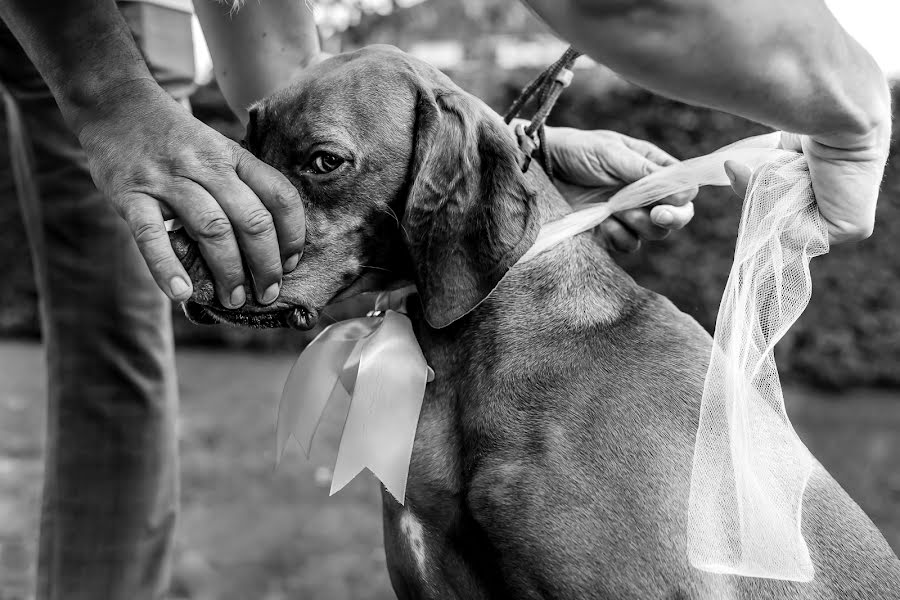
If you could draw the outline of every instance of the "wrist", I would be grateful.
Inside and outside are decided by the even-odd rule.
[[[157,85],[145,64],[141,62],[124,68],[112,69],[115,73],[100,73],[101,69],[87,69],[81,73],[75,73],[66,77],[66,81],[59,85],[55,95],[58,100],[61,111],[72,129],[77,132],[79,124],[84,122],[100,106],[119,95],[125,90],[137,82],[145,81]]]
[[[890,89],[886,78],[874,59],[863,49],[851,41],[851,49],[855,47],[856,51],[841,65],[834,65],[828,70],[831,75],[830,95],[835,99],[833,105],[836,109],[833,119],[820,121],[823,125],[830,122],[834,127],[825,130],[809,132],[811,138],[817,142],[831,147],[855,151],[876,148],[886,151],[890,141],[892,116]]]
[[[127,24],[112,0],[68,0],[64,2],[47,0],[21,0],[10,3],[12,15],[3,15],[13,21],[10,27],[50,88],[67,123],[71,126],[82,119],[81,113],[91,110],[116,88],[130,81],[152,76]]]
[[[821,158],[841,160],[852,154],[854,161],[870,161],[885,162],[889,151],[892,125],[889,111],[885,111],[881,118],[873,118],[866,128],[812,135],[808,136],[808,142],[803,144],[803,150],[806,154],[812,152]]]
[[[167,102],[174,102],[151,76],[138,77],[117,82],[101,90],[96,90],[79,105],[71,107],[67,119],[72,130],[84,146],[86,141],[85,137],[100,124],[113,120],[120,120],[124,119],[135,120],[148,113]]]

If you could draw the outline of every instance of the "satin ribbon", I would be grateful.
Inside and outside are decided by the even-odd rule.
[[[605,192],[599,191],[587,194],[579,203],[587,206],[543,226],[534,244],[520,259],[519,263],[528,262],[546,250],[567,239],[596,227],[614,213],[647,206],[672,195],[702,186],[726,186],[731,185],[723,167],[726,160],[733,160],[743,163],[755,171],[763,165],[785,155],[796,155],[797,153],[780,149],[781,131],[744,139],[708,154],[665,167],[621,189],[605,202],[600,202]]]
[[[408,470],[426,383],[433,379],[434,373],[427,364],[405,311],[405,299],[416,290],[411,287],[377,296],[376,309],[366,317],[342,321],[325,328],[302,352],[287,378],[279,406],[276,429],[277,461],[281,459],[290,438],[297,440],[308,459],[313,438],[328,403],[350,396],[350,402],[333,473],[330,494],[338,492],[367,467],[400,503],[404,503]]]

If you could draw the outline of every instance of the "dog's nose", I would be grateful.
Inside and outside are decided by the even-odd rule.
[[[189,271],[194,257],[194,243],[182,228],[174,231],[170,231],[168,235],[173,249],[177,257],[184,267]]]

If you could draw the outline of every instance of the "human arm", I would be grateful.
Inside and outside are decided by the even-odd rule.
[[[736,0],[728,3],[717,0],[524,0],[543,19],[572,44],[635,83],[669,97],[730,112],[783,130],[800,134],[798,146],[806,155],[819,208],[828,223],[832,243],[867,238],[872,230],[878,190],[886,160],[891,128],[890,99],[885,78],[871,56],[843,30],[821,0]]]
[[[4,0],[0,5],[1,16],[43,76],[68,123],[86,151],[94,180],[127,223],[159,287],[175,300],[186,300],[191,294],[190,280],[173,252],[163,224],[163,214],[177,216],[197,240],[215,278],[218,295],[224,306],[237,307],[246,300],[245,283],[266,304],[278,296],[283,262],[302,251],[305,220],[297,192],[278,171],[256,159],[238,145],[193,118],[154,82],[113,0]],[[250,270],[245,273],[242,254]]]
[[[194,6],[212,58],[217,81],[229,105],[242,122],[246,125],[249,105],[275,91],[307,67],[322,58],[318,35],[311,4],[300,0],[267,0],[247,3],[238,10],[232,10],[216,0],[194,0]]]

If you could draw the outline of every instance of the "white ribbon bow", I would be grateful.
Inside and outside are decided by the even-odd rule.
[[[406,298],[415,288],[405,288],[396,292],[379,294],[375,310],[369,316],[341,321],[326,328],[304,349],[288,376],[279,406],[276,430],[277,458],[280,459],[291,436],[297,441],[308,458],[313,437],[328,402],[350,395],[350,404],[333,473],[330,495],[336,493],[365,468],[369,469],[400,503],[404,503],[409,464],[426,383],[433,378],[433,371],[427,365],[407,316],[403,314]]]

